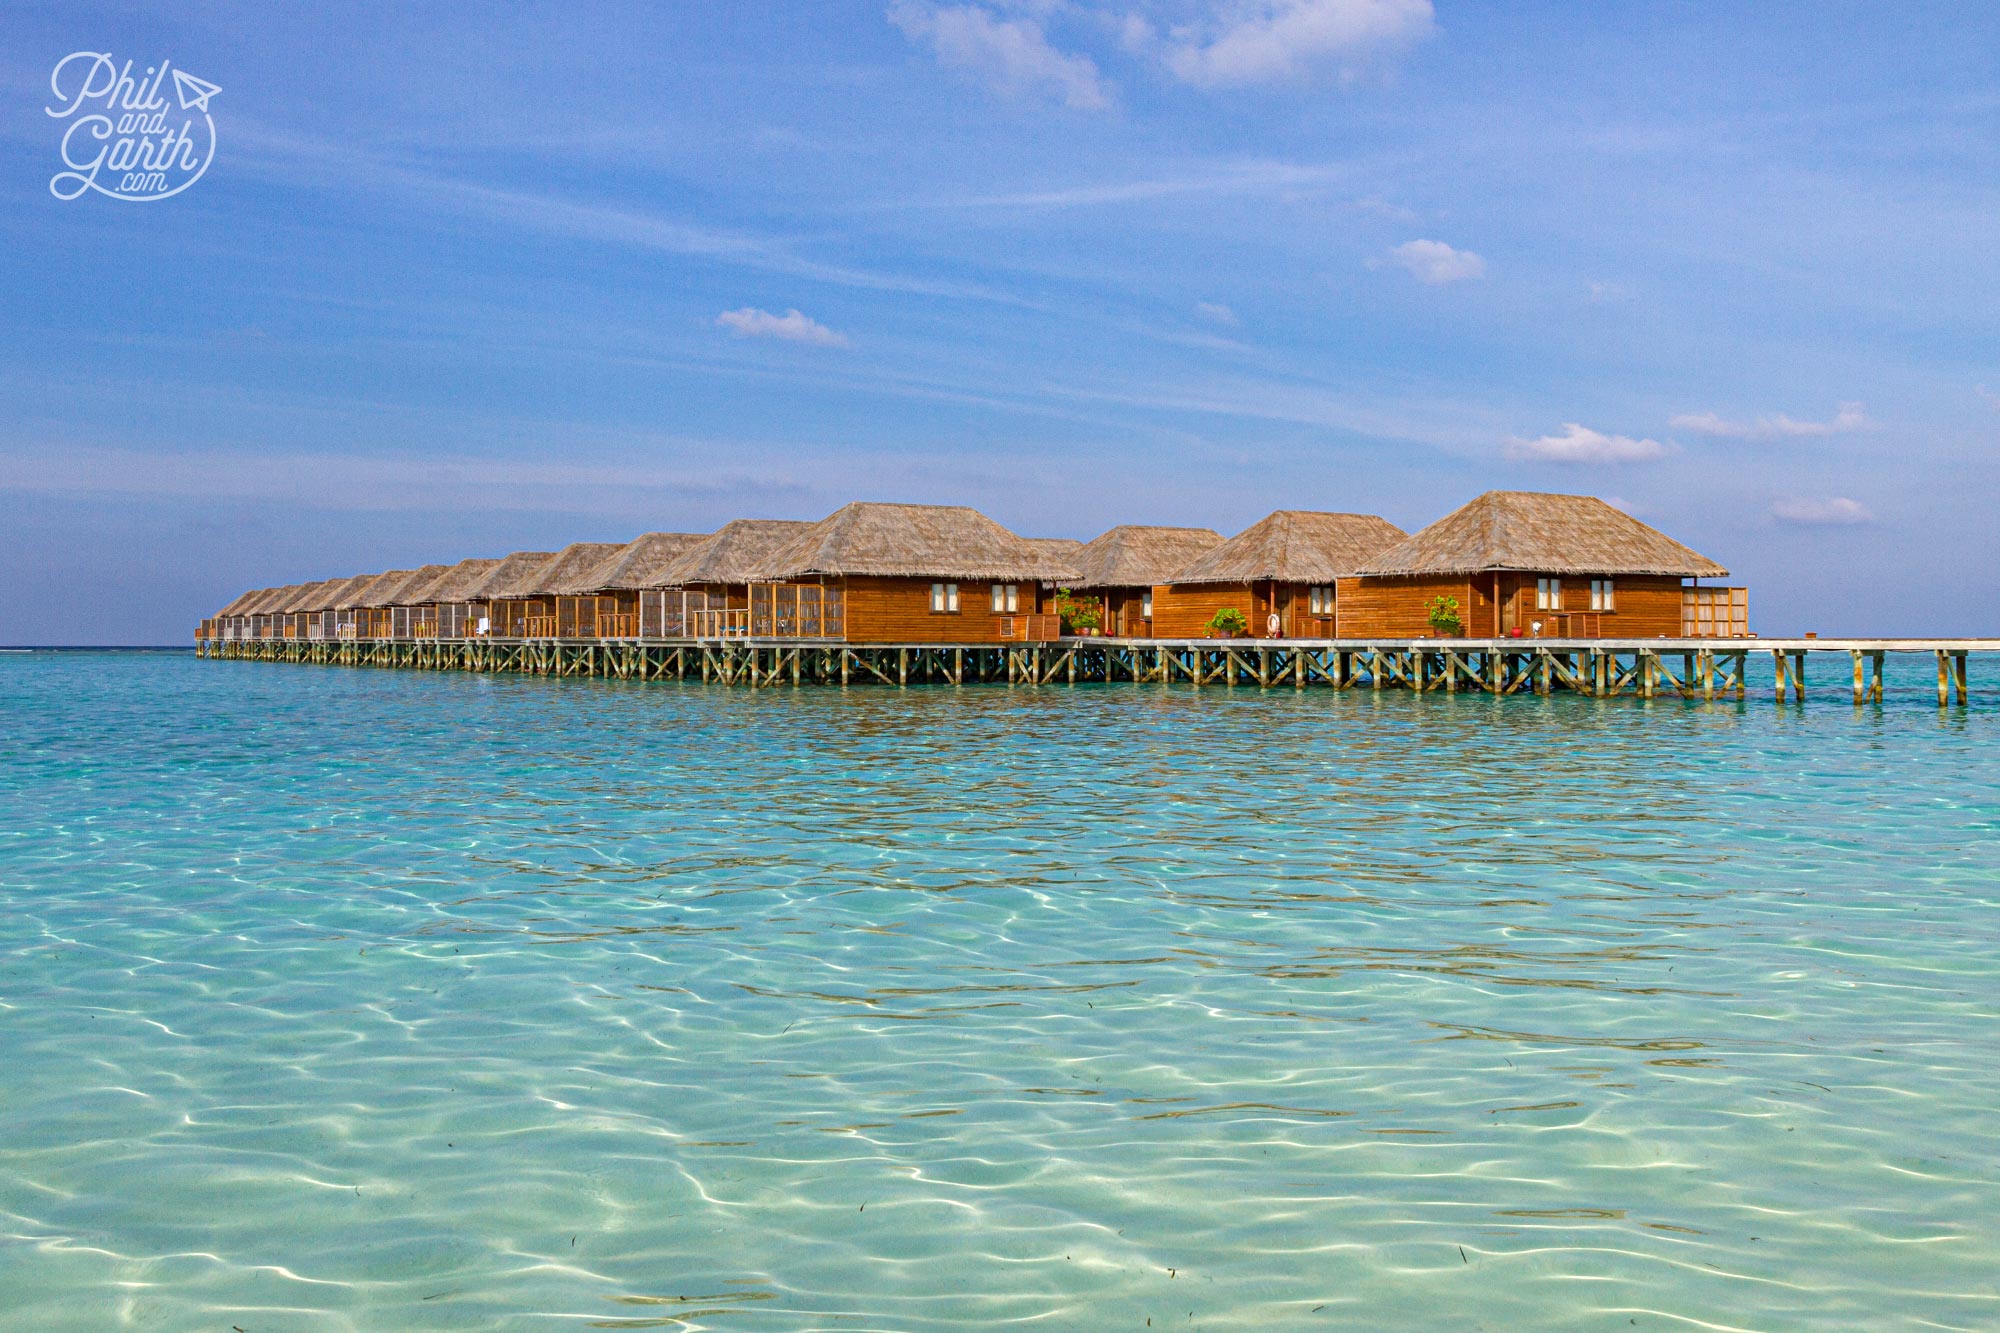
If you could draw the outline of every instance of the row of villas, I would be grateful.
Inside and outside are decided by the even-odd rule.
[[[1106,636],[1167,640],[1217,637],[1218,613],[1239,611],[1251,637],[1314,639],[1422,638],[1439,633],[1432,616],[1441,598],[1455,604],[1464,636],[1589,638],[1740,637],[1748,634],[1746,589],[1701,583],[1727,577],[1725,568],[1598,498],[1498,490],[1485,494],[1413,535],[1374,515],[1281,509],[1229,539],[1205,528],[1119,526],[1090,541],[1025,538],[967,507],[859,502],[816,522],[743,519],[708,534],[651,532],[626,543],[591,543],[245,592],[199,626],[201,640],[644,639],[773,638],[869,643],[968,644],[1056,638],[1091,618]]]

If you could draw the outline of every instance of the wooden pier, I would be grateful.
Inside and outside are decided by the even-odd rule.
[[[754,687],[786,685],[1177,684],[1199,688],[1318,688],[1547,695],[1560,691],[1592,697],[1743,699],[1750,695],[1752,663],[1769,656],[1775,699],[1805,700],[1808,658],[1830,656],[1850,669],[1853,702],[1882,701],[1885,659],[1890,655],[1935,657],[1938,705],[1967,703],[1967,659],[1973,653],[2000,653],[2000,639],[1674,639],[1164,640],[1087,637],[1036,643],[964,644],[854,644],[823,640],[734,638],[678,639],[230,639],[201,641],[197,651],[206,658],[634,680],[693,680]]]

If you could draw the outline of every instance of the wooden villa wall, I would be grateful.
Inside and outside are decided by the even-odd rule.
[[[1255,630],[1260,629],[1264,611],[1249,584],[1190,584],[1186,585],[1161,585],[1154,588],[1154,613],[1151,636],[1164,639],[1190,639],[1209,637],[1207,622],[1220,610],[1233,607],[1243,612]]]
[[[1234,608],[1243,612],[1249,623],[1249,637],[1269,637],[1269,617],[1274,610],[1280,617],[1280,636],[1333,638],[1336,624],[1334,615],[1311,615],[1310,585],[1261,581],[1251,584],[1170,585],[1154,588],[1154,616],[1150,636],[1165,639],[1209,638],[1207,623],[1221,609]]]
[[[1497,603],[1494,596],[1495,575],[1342,579],[1337,586],[1340,637],[1429,637],[1428,606],[1437,595],[1458,598],[1465,632],[1470,637],[1497,637],[1519,627],[1526,634],[1537,619],[1544,620],[1544,637],[1555,637],[1561,629],[1548,612],[1536,610],[1537,574],[1499,573]],[[1682,580],[1670,576],[1614,576],[1614,611],[1601,614],[1594,637],[1649,638],[1681,633]],[[1572,615],[1590,612],[1590,577],[1563,576],[1563,610]]]
[[[1428,619],[1428,605],[1437,596],[1456,597],[1465,609],[1460,613],[1469,634],[1484,636],[1491,633],[1492,600],[1484,591],[1475,598],[1472,580],[1464,576],[1403,578],[1349,578],[1336,581],[1336,596],[1340,638],[1397,638],[1428,637],[1432,632]]]
[[[1605,637],[1649,638],[1680,635],[1682,631],[1682,581],[1678,578],[1634,576],[1614,579],[1615,611],[1602,616],[1600,634]],[[1589,580],[1580,581],[1581,610],[1589,607]],[[1565,606],[1575,607],[1576,603],[1571,598],[1570,585],[1565,583]]]
[[[930,609],[931,584],[936,580],[851,576],[844,579],[846,640],[851,643],[1000,643],[1001,622],[1009,616],[991,611],[990,590],[993,580],[972,581],[958,580],[960,610],[956,613],[933,613]],[[1053,595],[1031,579],[1005,580],[1019,585],[1017,616],[1053,610]]]

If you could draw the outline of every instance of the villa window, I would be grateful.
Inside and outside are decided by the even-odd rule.
[[[1537,579],[1537,592],[1536,609],[1541,610],[1562,610],[1562,587],[1560,578],[1545,578]]]
[[[1591,583],[1591,611],[1608,612],[1614,610],[1613,580],[1609,579],[1593,579]]]
[[[1141,594],[1141,618],[1149,620],[1153,618],[1153,593],[1148,589]]]
[[[1017,612],[1019,608],[1019,586],[1015,584],[1002,584],[996,583],[991,586],[991,610],[997,614],[1009,614]]]
[[[1309,588],[1309,614],[1317,617],[1333,615],[1334,591],[1331,586],[1314,586]]]
[[[959,609],[958,585],[954,583],[933,583],[931,587],[931,610],[934,614],[957,613]]]

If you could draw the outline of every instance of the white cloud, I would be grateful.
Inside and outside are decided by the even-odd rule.
[[[1823,436],[1859,429],[1869,424],[1861,402],[1841,403],[1835,415],[1827,421],[1799,420],[1783,414],[1764,415],[1750,422],[1728,420],[1713,412],[1680,414],[1671,418],[1670,426],[1718,438],[1758,440]]]
[[[1202,301],[1196,303],[1196,309],[1200,314],[1217,323],[1233,327],[1240,325],[1240,319],[1230,307],[1224,304]]]
[[[1430,34],[1434,26],[1431,0],[1241,0],[1220,7],[1215,21],[1174,28],[1168,38],[1167,65],[1175,75],[1194,86],[1213,87],[1297,80],[1324,66],[1336,66],[1343,77],[1352,78],[1370,58],[1398,50]]]
[[[717,317],[716,323],[731,330],[737,337],[763,337],[827,347],[846,347],[850,345],[847,337],[792,309],[781,316],[753,307],[746,307],[737,310],[727,311]]]
[[[1821,526],[1837,526],[1866,524],[1873,521],[1873,514],[1857,501],[1845,497],[1817,498],[1794,497],[1776,501],[1771,511],[1774,518],[1791,524]]]
[[[1060,52],[1050,44],[1040,24],[1030,18],[1007,18],[976,5],[936,5],[917,0],[894,0],[887,13],[890,20],[909,40],[928,45],[942,64],[965,71],[1009,97],[1050,97],[1075,110],[1104,110],[1112,105],[1112,90],[1089,57]]]
[[[1611,464],[1654,460],[1667,454],[1666,446],[1650,438],[1640,439],[1619,435],[1610,435],[1573,423],[1564,423],[1562,433],[1530,440],[1517,438],[1509,441],[1506,453],[1513,460],[1582,464]]]
[[[1629,294],[1626,288],[1616,282],[1600,281],[1592,281],[1589,285],[1589,298],[1594,305],[1621,301],[1627,298]]]
[[[1371,267],[1402,267],[1426,285],[1442,285],[1484,277],[1486,263],[1481,256],[1437,240],[1419,239],[1394,247],[1386,256],[1369,261]]]

